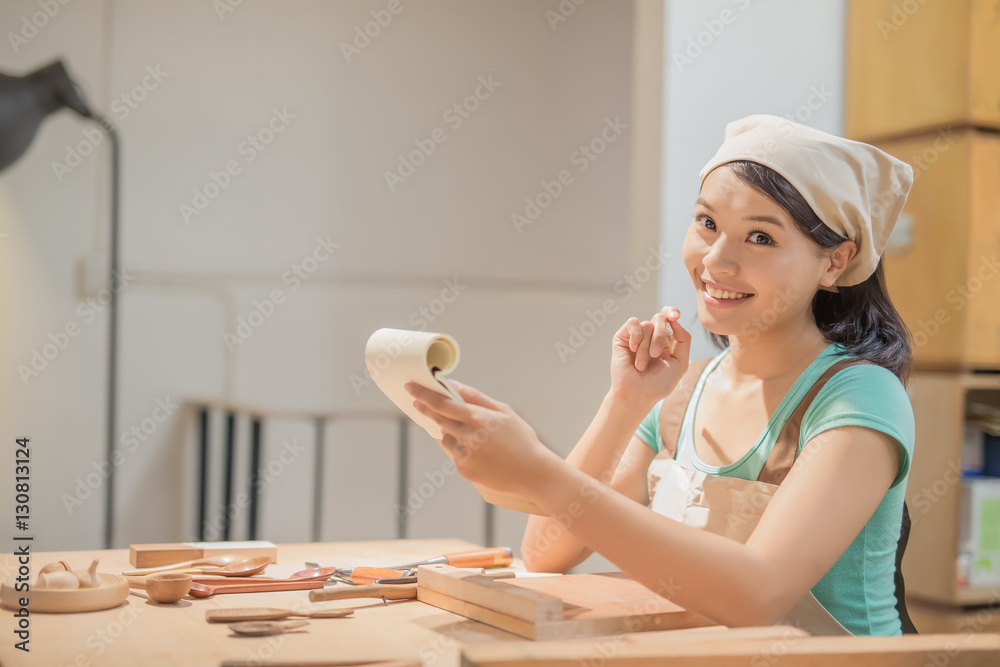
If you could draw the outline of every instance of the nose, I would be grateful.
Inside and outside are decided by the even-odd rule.
[[[738,269],[738,263],[736,259],[737,250],[734,246],[735,241],[728,239],[725,234],[721,234],[710,246],[702,260],[703,266],[710,276],[736,275]]]

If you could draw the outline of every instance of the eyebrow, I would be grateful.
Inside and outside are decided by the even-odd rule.
[[[777,225],[779,228],[784,229],[784,224],[779,220],[771,216],[763,215],[751,215],[744,217],[744,220],[756,222],[768,222]],[[699,197],[696,201],[696,204],[700,205],[713,212],[714,214],[715,211],[705,199]]]

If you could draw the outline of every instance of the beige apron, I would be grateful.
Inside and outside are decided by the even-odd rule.
[[[755,528],[764,510],[794,461],[802,416],[823,384],[838,371],[858,361],[844,360],[832,365],[809,390],[786,423],[766,461],[757,481],[752,481],[710,474],[689,468],[676,461],[667,447],[667,443],[676,443],[682,419],[694,387],[707,361],[692,365],[679,386],[664,402],[661,414],[661,433],[665,448],[652,462],[648,470],[648,484],[651,508],[658,513],[689,525],[745,543]],[[826,610],[810,591],[792,609],[779,623],[798,627],[814,635],[824,636],[847,635],[852,634]]]

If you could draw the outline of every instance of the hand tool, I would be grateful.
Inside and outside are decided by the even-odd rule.
[[[230,623],[229,628],[234,632],[241,635],[252,636],[265,636],[281,634],[293,629],[304,626],[310,623],[303,620],[301,621],[253,621]]]
[[[442,564],[465,568],[481,568],[504,567],[510,565],[513,560],[511,548],[507,547],[495,547],[491,548],[481,549],[446,554],[438,557],[390,568],[402,570],[414,568],[421,565]]]
[[[353,615],[354,609],[330,609],[314,611],[299,611],[277,608],[249,607],[247,608],[227,608],[207,610],[205,614],[206,621],[211,622],[259,621],[272,620],[280,620],[294,617],[313,618],[338,618]]]

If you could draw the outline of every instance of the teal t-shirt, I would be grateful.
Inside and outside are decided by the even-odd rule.
[[[862,426],[884,433],[896,440],[900,447],[901,465],[896,478],[870,519],[845,552],[812,590],[818,601],[854,635],[901,635],[900,619],[895,607],[895,554],[900,532],[905,487],[913,450],[915,431],[912,407],[904,388],[897,377],[883,367],[865,364],[848,367],[832,377],[816,396],[803,417],[797,452],[820,433],[841,426]],[[833,363],[847,356],[841,346],[832,344],[826,347],[801,375],[772,415],[764,431],[743,457],[728,466],[708,466],[697,457],[692,438],[694,418],[706,379],[729,352],[728,347],[709,362],[694,388],[683,418],[674,459],[683,465],[711,474],[756,480],[781,429],[806,392]],[[659,426],[662,401],[650,412],[636,431],[637,436],[659,453],[663,447]]]

